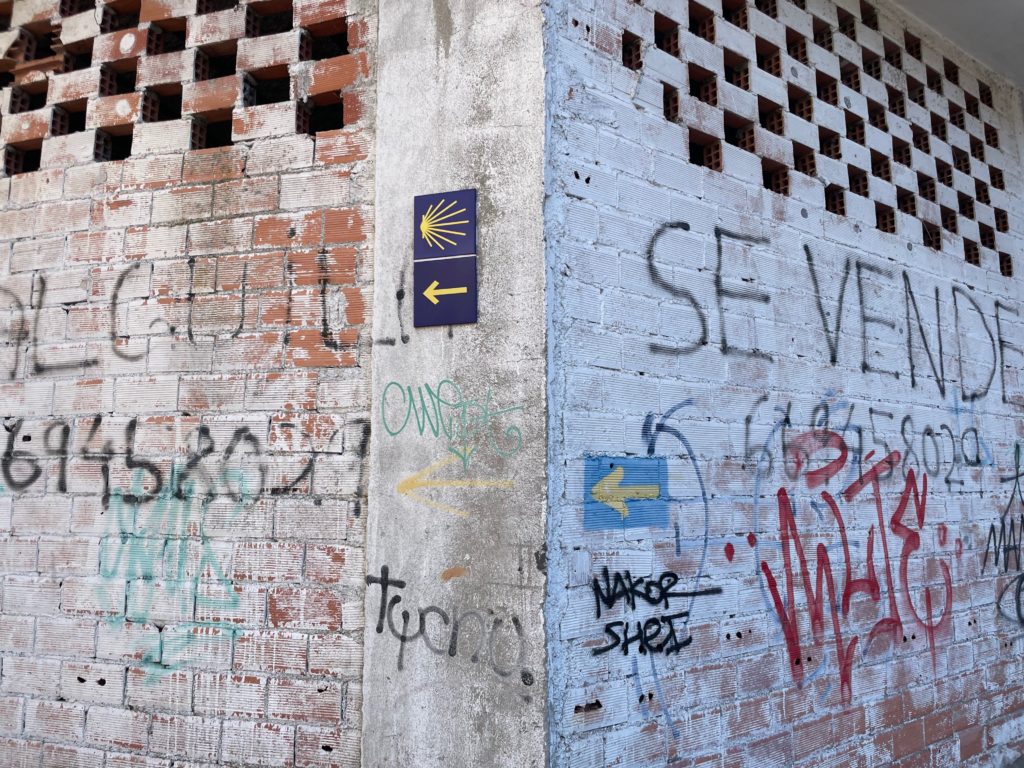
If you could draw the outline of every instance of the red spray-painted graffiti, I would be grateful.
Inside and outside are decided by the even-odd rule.
[[[827,490],[820,490],[820,497],[835,520],[843,553],[844,569],[842,592],[838,599],[828,548],[824,543],[817,543],[814,585],[789,491],[783,486],[776,493],[785,586],[785,600],[780,592],[779,583],[767,560],[759,563],[783,631],[794,681],[801,686],[805,677],[804,652],[795,597],[796,581],[793,559],[794,551],[803,585],[814,645],[821,648],[825,641],[827,603],[835,645],[842,702],[852,702],[852,674],[855,651],[861,638],[855,635],[846,642],[843,630],[844,620],[849,616],[854,595],[866,595],[873,603],[881,602],[882,588],[875,567],[876,523],[872,523],[867,533],[865,577],[854,578],[846,523],[839,500]],[[912,556],[921,548],[921,531],[925,527],[928,490],[927,475],[918,480],[912,468],[907,472],[899,498],[887,527],[903,543],[899,556],[897,589],[886,528],[882,479],[896,477],[902,454],[894,450],[836,495],[848,506],[868,490],[877,516],[877,536],[881,544],[888,614],[877,620],[867,633],[865,653],[876,637],[887,637],[895,644],[904,631],[904,615],[927,636],[934,671],[936,664],[936,638],[950,623],[952,612],[952,583],[948,564],[939,560],[944,596],[942,611],[936,618],[932,586],[923,586],[923,616],[911,595],[909,570]],[[839,452],[837,457],[803,476],[809,492],[825,486],[847,466],[848,446],[839,434],[825,430],[813,430],[802,435],[787,448],[787,458],[799,470],[821,451]],[[912,504],[913,512],[908,524],[904,518]],[[864,462],[870,465],[871,453]]]

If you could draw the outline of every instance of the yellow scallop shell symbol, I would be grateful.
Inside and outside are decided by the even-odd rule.
[[[422,217],[419,227],[421,235],[430,246],[445,251],[446,245],[457,246],[457,242],[449,237],[465,237],[467,232],[451,229],[451,227],[461,226],[469,224],[468,219],[454,220],[466,213],[465,207],[455,211],[450,211],[458,202],[454,201],[445,206],[446,200],[442,199],[436,204],[429,207]]]

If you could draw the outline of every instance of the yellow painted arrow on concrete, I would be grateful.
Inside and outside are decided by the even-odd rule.
[[[417,493],[417,489],[436,488],[481,488],[512,489],[512,482],[508,480],[488,480],[426,479],[442,468],[460,460],[459,457],[452,455],[440,460],[402,480],[396,485],[396,491],[400,494],[414,499],[436,510],[449,513],[461,517],[468,517],[468,512],[430,498]]]
[[[625,473],[625,468],[620,466],[613,469],[611,473],[596,483],[592,490],[592,495],[595,500],[610,507],[620,513],[624,520],[630,514],[626,501],[630,500],[657,499],[660,495],[660,485],[621,486]]]
[[[424,296],[435,305],[439,304],[438,296],[465,294],[468,292],[468,288],[464,286],[463,287],[447,288],[443,289],[439,287],[439,283],[436,279],[424,290]]]

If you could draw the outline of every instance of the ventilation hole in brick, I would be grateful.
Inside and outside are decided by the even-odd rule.
[[[291,30],[293,25],[293,14],[290,2],[283,6],[280,2],[269,2],[250,5],[246,7],[246,36],[252,38],[277,34]]]
[[[94,159],[100,162],[122,160],[131,156],[132,138],[132,133],[127,133],[120,135],[114,135],[104,130],[97,130],[94,145]]]
[[[809,66],[810,62],[808,52],[807,39],[797,31],[790,28],[786,28],[787,51],[792,58],[805,66]]]
[[[784,165],[770,160],[764,159],[762,162],[762,170],[763,186],[767,189],[777,194],[787,196],[790,194],[789,171]]]
[[[784,135],[785,131],[785,113],[783,108],[763,97],[758,97],[759,121],[762,128],[777,135]]]
[[[711,43],[715,43],[715,23],[714,14],[710,9],[691,1],[689,5],[689,29],[691,33],[706,40]]]
[[[180,119],[182,114],[182,95],[180,86],[175,89],[162,92],[149,89],[144,92],[141,108],[142,122],[159,122]]]
[[[864,120],[848,110],[845,114],[847,139],[863,145],[866,143],[866,132]]]
[[[135,91],[136,83],[136,71],[132,61],[132,68],[121,71],[116,70],[112,65],[102,65],[100,73],[99,96],[105,96],[127,94]]]
[[[48,81],[44,80],[31,86],[16,86],[10,90],[9,113],[13,115],[40,109],[46,105],[48,86]]]
[[[936,160],[936,173],[938,181],[945,186],[949,187],[953,187],[953,175],[952,166],[945,162],[940,160]]]
[[[689,146],[690,162],[719,172],[723,170],[723,157],[721,143],[718,139],[692,129],[689,132]]]
[[[200,15],[217,12],[237,7],[239,4],[239,0],[199,0],[197,7],[197,15]]]
[[[856,19],[853,14],[842,8],[837,8],[838,27],[838,31],[843,34],[851,40],[856,41],[857,37],[856,32]]]
[[[862,0],[860,4],[861,22],[865,27],[875,31],[879,31],[879,23],[877,10],[870,4]]]
[[[185,29],[179,30],[166,29],[155,24],[151,24],[147,37],[147,55],[157,55],[185,50]]]
[[[832,27],[826,22],[816,17],[813,17],[813,38],[815,43],[820,47],[831,52],[834,48],[834,40]]]
[[[140,11],[140,1],[120,3],[116,9],[113,5],[104,5],[101,16],[100,28],[102,34],[138,27]]]
[[[908,76],[907,83],[908,94],[911,101],[921,107],[926,107],[926,97],[924,84]]]
[[[782,69],[781,52],[779,48],[762,38],[756,38],[756,44],[757,60],[758,68],[776,77],[782,77]]]
[[[886,114],[886,110],[884,106],[870,99],[867,102],[869,119],[869,123],[877,129],[884,131],[888,130]]]
[[[628,31],[624,31],[622,35],[622,62],[625,67],[632,70],[640,70],[643,62],[642,47],[642,40],[636,35]]]
[[[966,152],[958,148],[952,148],[952,154],[955,168],[965,174],[969,174],[971,169],[970,157]]]
[[[892,87],[888,87],[887,91],[889,107],[889,111],[900,118],[906,118],[906,108],[905,97],[901,91]]]
[[[932,133],[935,137],[943,141],[947,141],[948,137],[947,124],[945,120],[939,115],[931,113]]]
[[[59,8],[59,12],[62,17],[66,17],[76,15],[87,10],[95,9],[95,3],[91,0],[61,0]]]
[[[745,30],[748,29],[749,19],[747,0],[723,0],[723,15],[724,19],[735,26]]]
[[[844,85],[854,90],[859,91],[861,86],[860,77],[860,70],[856,65],[840,57],[840,66],[841,80]]]
[[[980,250],[978,244],[973,241],[964,239],[964,257],[966,262],[973,266],[981,266]]]
[[[791,4],[803,11],[807,11],[806,4],[806,0],[788,0]]]
[[[997,129],[993,126],[989,124],[985,124],[984,131],[985,129],[985,142],[992,148],[998,149],[1000,145],[999,134]]]
[[[933,203],[937,202],[937,193],[936,180],[922,173],[917,173],[918,185],[918,192],[921,198]]]
[[[968,114],[975,118],[980,118],[980,108],[978,98],[970,94],[964,94],[965,98],[965,106]]]
[[[663,114],[665,119],[670,122],[676,122],[679,117],[679,106],[680,102],[678,89],[670,84],[663,82]]]
[[[949,103],[949,122],[954,126],[962,130],[965,128],[966,120],[964,109],[951,102]]]
[[[31,148],[20,148],[12,146],[6,146],[4,156],[4,169],[7,176],[14,176],[39,170],[41,163],[41,150],[39,146]]]
[[[913,140],[914,145],[918,150],[927,154],[930,154],[930,134],[924,129],[916,125],[912,126]]]
[[[892,146],[893,160],[897,163],[906,167],[910,167],[912,163],[912,152],[910,144],[905,141],[894,137]]]
[[[343,18],[308,27],[308,31],[312,38],[311,59],[316,60],[321,60],[349,54],[348,25]]]
[[[958,206],[960,215],[968,219],[974,220],[976,216],[975,201],[969,195],[962,193],[958,193]]]
[[[735,86],[744,90],[750,90],[750,63],[747,59],[732,51],[724,49],[724,75],[727,82]]]
[[[923,53],[922,50],[922,43],[920,39],[909,32],[904,32],[904,43],[907,54],[916,60],[921,61]]]
[[[944,58],[944,72],[946,79],[955,85],[960,85],[959,67],[953,62],[947,58]]]
[[[958,213],[952,209],[942,206],[941,209],[941,219],[943,228],[952,233],[957,233],[958,221]]]
[[[972,136],[970,139],[971,155],[980,162],[985,162],[985,143],[980,138]]]
[[[892,169],[889,157],[877,151],[871,151],[872,171],[872,175],[885,181],[892,182]]]
[[[978,202],[985,205],[991,205],[991,198],[988,185],[984,182],[980,180],[975,180],[975,188],[976,192],[975,196]]]
[[[220,78],[235,74],[236,70],[237,52],[236,45],[232,42],[229,47],[211,46],[197,50],[195,60],[195,79],[201,81]]]
[[[755,6],[757,10],[773,19],[777,18],[778,14],[778,7],[777,0],[755,0]]]
[[[51,122],[51,136],[60,136],[83,132],[86,126],[86,100],[75,103],[69,103],[54,107]]]
[[[826,210],[836,215],[845,216],[846,212],[845,195],[845,190],[841,187],[837,185],[828,185],[825,191],[825,198]]]
[[[9,7],[0,12],[0,32],[8,31],[10,28],[10,7]]]
[[[724,112],[724,129],[725,139],[727,143],[751,153],[756,153],[756,135],[753,122],[739,115],[729,112]]]
[[[979,81],[978,85],[979,91],[979,96],[981,103],[990,108],[994,108],[992,91],[991,87],[984,83]]]
[[[917,208],[916,197],[913,192],[902,188],[897,188],[897,205],[900,211],[906,215],[913,216],[917,216]]]
[[[679,58],[681,51],[680,47],[679,28],[678,23],[668,17],[655,12],[655,44],[657,48],[674,57]]]
[[[876,216],[876,228],[880,231],[892,234],[896,234],[896,220],[894,208],[876,202],[875,210]]]
[[[304,103],[297,113],[297,120],[296,133],[304,133],[314,136],[318,133],[342,129],[345,125],[343,101],[338,94],[332,94],[333,99],[324,101],[322,96],[317,97],[321,102],[311,101]]]
[[[1000,271],[1003,276],[1008,277],[1012,277],[1014,272],[1013,267],[1013,261],[1011,256],[1007,253],[1001,252],[999,255]]]
[[[333,747],[329,745],[323,744],[325,745],[321,745],[321,750],[327,753],[331,753],[333,751]]]
[[[791,113],[807,121],[813,121],[814,99],[811,94],[791,84],[788,90],[789,108]]]
[[[694,64],[689,64],[688,69],[690,88],[690,95],[712,106],[718,106],[718,96],[717,81],[714,73],[704,69]]]
[[[869,193],[869,186],[868,173],[853,166],[848,167],[849,188],[850,192],[859,196],[868,197]]]
[[[898,44],[887,38],[883,40],[883,47],[885,59],[890,65],[898,69],[903,69],[902,51]]]
[[[816,77],[816,83],[818,98],[823,101],[835,107],[838,107],[838,81],[835,79],[821,72],[817,72]]]
[[[840,134],[823,127],[819,127],[819,148],[822,155],[833,160],[840,160],[842,156]]]
[[[195,116],[192,122],[190,148],[194,150],[232,146],[232,120],[208,120],[200,116]]]
[[[996,239],[995,230],[991,227],[984,224],[979,224],[979,234],[981,245],[988,249],[996,249]]]
[[[943,95],[943,80],[941,74],[936,70],[928,66],[926,69],[927,84],[928,88],[939,95]]]
[[[1002,170],[994,167],[990,165],[990,182],[991,186],[998,190],[1005,190],[1005,179]]]
[[[286,75],[282,77],[272,76],[277,71],[269,72],[263,71],[251,73],[246,73],[243,77],[243,104],[247,107],[276,103],[288,101],[291,97],[290,92],[290,78]]]
[[[881,57],[877,54],[865,48],[863,52],[862,60],[864,73],[876,80],[881,80],[882,74]]]
[[[925,246],[934,250],[941,250],[942,246],[942,237],[940,228],[936,225],[926,222],[922,222],[922,237]]]
[[[1005,210],[999,209],[994,210],[996,229],[1002,233],[1007,233],[1009,230],[1009,219],[1008,214]]]
[[[794,142],[793,148],[794,158],[794,169],[798,172],[813,178],[817,175],[816,156],[813,148]]]

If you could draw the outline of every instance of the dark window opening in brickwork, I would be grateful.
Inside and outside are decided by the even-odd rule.
[[[48,80],[26,86],[20,86],[10,89],[9,113],[13,115],[40,109],[46,105],[48,86]]]
[[[990,180],[991,186],[999,190],[1005,190],[1005,181],[1003,172],[1000,169],[990,166]]]
[[[65,49],[64,55],[63,72],[68,72],[84,70],[92,66],[93,40],[90,39],[82,43],[79,43]]]
[[[985,162],[985,143],[979,138],[972,136],[970,139],[971,155],[976,159],[982,162]]]
[[[806,4],[806,0],[789,0],[793,5],[803,11],[807,11]]]
[[[316,60],[321,60],[349,54],[348,26],[344,18],[308,27],[308,31],[312,38],[311,59]]]
[[[810,64],[808,50],[807,39],[798,32],[788,27],[786,31],[787,45],[787,50],[790,56],[795,60],[806,66]]]
[[[856,18],[849,12],[842,8],[837,8],[838,22],[838,31],[853,41],[857,40],[856,29]]]
[[[965,174],[969,174],[971,169],[970,157],[968,153],[958,148],[953,148],[952,153],[955,168]]]
[[[5,9],[0,8],[0,32],[8,31],[10,28],[10,8]]]
[[[800,173],[813,178],[817,175],[816,154],[812,148],[794,142],[793,150],[794,154],[794,169]]]
[[[993,125],[986,124],[984,129],[985,131],[985,141],[990,147],[998,149],[1000,145],[998,130]]]
[[[787,196],[790,194],[789,171],[785,166],[779,163],[765,159],[762,162],[762,170],[763,186],[767,189],[774,193]]]
[[[665,119],[670,122],[677,122],[679,118],[679,108],[680,102],[678,89],[667,83],[663,83],[663,114]]]
[[[195,61],[195,80],[202,81],[233,75],[236,71],[237,52],[235,43],[229,47],[211,46],[197,50]]]
[[[990,86],[980,81],[978,85],[979,89],[979,96],[981,103],[990,108],[994,108],[992,91]]]
[[[903,69],[902,51],[898,44],[886,38],[883,42],[883,47],[885,59],[890,65],[898,69]]]
[[[846,111],[845,115],[847,138],[852,141],[864,145],[866,142],[866,134],[865,125],[863,119],[851,112]]]
[[[725,139],[727,143],[751,153],[756,153],[756,133],[754,129],[754,123],[743,117],[727,111],[724,116],[724,127]]]
[[[839,103],[838,96],[838,80],[818,71],[816,79],[818,98],[827,103],[838,108]]]
[[[850,165],[848,169],[849,188],[852,193],[863,197],[869,197],[869,181],[867,172]]]
[[[999,255],[1000,269],[1001,274],[1006,277],[1012,277],[1014,272],[1013,267],[1013,261],[1010,254],[1001,252]]]
[[[930,155],[930,134],[924,129],[914,125],[912,129],[914,146],[920,151]]]
[[[911,191],[899,188],[897,190],[897,204],[900,211],[906,215],[915,216],[917,215],[916,195]]]
[[[894,137],[892,147],[893,159],[896,163],[908,167],[912,166],[912,152],[910,144],[900,139]]]
[[[132,133],[127,133],[119,135],[114,135],[104,130],[98,130],[95,137],[94,152],[95,161],[102,162],[123,160],[131,156],[132,140]]]
[[[922,59],[922,43],[920,39],[909,32],[905,32],[904,37],[905,48],[908,54],[913,58],[919,61]]]
[[[906,118],[906,106],[904,96],[902,92],[895,88],[889,87],[888,91],[889,111],[901,118]]]
[[[960,215],[968,219],[975,219],[976,215],[975,202],[970,196],[963,193],[958,193],[958,204]]]
[[[877,202],[875,207],[876,215],[876,228],[880,231],[891,234],[896,234],[896,222],[895,211],[890,207]]]
[[[965,113],[963,109],[950,101],[949,108],[949,123],[962,130],[965,129],[966,121]]]
[[[625,67],[632,70],[640,70],[643,62],[642,50],[643,46],[641,38],[634,34],[628,31],[624,31],[622,35],[622,62]]]
[[[811,94],[791,84],[788,89],[789,107],[791,113],[807,121],[813,121],[814,103],[814,99]]]
[[[782,62],[780,49],[766,40],[757,37],[756,42],[757,62],[760,69],[776,77],[782,77]]]
[[[140,12],[140,1],[103,5],[100,24],[101,33],[108,33],[138,27]]]
[[[947,141],[948,138],[947,123],[939,114],[931,113],[932,133],[935,137],[943,141]]]
[[[979,247],[976,242],[969,240],[964,240],[964,256],[967,263],[973,266],[981,266],[980,251]]]
[[[678,23],[666,16],[655,13],[655,44],[657,48],[674,57],[678,58],[681,53],[679,31],[679,27]]]
[[[4,171],[8,177],[39,170],[41,163],[41,148],[20,148],[12,146],[6,146],[4,152]]]
[[[954,210],[943,206],[941,209],[941,219],[943,228],[952,233],[957,233],[958,219],[958,213]]]
[[[1005,210],[999,209],[994,210],[995,217],[996,229],[1001,233],[1007,233],[1009,230],[1009,219],[1008,214]]]
[[[845,190],[841,187],[837,185],[830,185],[826,187],[825,198],[826,210],[836,215],[845,216],[846,212],[845,195]]]
[[[692,129],[689,133],[689,150],[690,162],[696,165],[705,167],[715,171],[722,171],[724,167],[722,150],[720,140]]]
[[[232,146],[232,120],[208,120],[200,116],[195,116],[192,121],[191,132],[190,148],[196,150],[228,146]]]
[[[116,71],[112,65],[105,65],[101,68],[100,77],[99,95],[104,96],[127,94],[135,91],[136,85],[136,71],[134,67],[123,71]]]
[[[709,9],[694,2],[690,2],[689,7],[689,29],[691,33],[706,40],[711,43],[715,43],[715,22],[714,13]]]
[[[836,160],[840,160],[842,156],[841,151],[841,143],[839,134],[828,129],[821,127],[819,130],[819,148],[822,155],[828,158]]]
[[[175,30],[151,24],[147,38],[147,55],[157,55],[185,50],[185,29]]]
[[[861,20],[864,26],[871,30],[878,31],[879,27],[878,13],[875,7],[862,0],[860,6]]]
[[[862,60],[864,73],[877,80],[881,80],[882,74],[881,57],[868,49],[864,49]]]
[[[925,246],[934,250],[941,250],[942,246],[942,237],[940,228],[936,225],[926,222],[922,222],[922,237]]]
[[[724,75],[727,82],[735,86],[744,90],[750,90],[751,85],[750,76],[750,65],[749,61],[738,54],[726,49],[724,51]]]
[[[334,93],[328,101],[318,96],[319,101],[307,102],[299,112],[300,123],[297,127],[297,133],[307,133],[314,136],[318,133],[342,129],[345,125],[344,114],[344,104],[340,94]],[[301,121],[306,121],[306,126],[301,125]]]
[[[917,173],[918,183],[918,192],[921,198],[933,203],[937,202],[937,195],[936,180],[922,173]]]
[[[861,87],[860,78],[860,70],[856,65],[840,57],[840,67],[841,79],[844,85],[854,90],[859,91]]]
[[[200,15],[222,11],[237,7],[239,4],[240,0],[198,0],[197,7],[197,14]]]
[[[247,6],[247,12],[245,21],[246,31],[246,36],[252,38],[277,34],[291,30],[293,26],[293,15],[291,3],[278,0],[270,0],[270,2],[257,3]]]
[[[54,56],[53,44],[55,40],[55,34],[51,32],[43,32],[37,35],[25,28],[20,28],[15,42],[7,56],[26,62],[45,59]]]
[[[95,9],[95,4],[93,0],[61,0],[59,8],[59,12],[62,17],[66,17],[76,15],[85,11]]]
[[[892,171],[890,159],[885,155],[879,152],[873,151],[871,153],[872,175],[885,181],[892,182]]]
[[[694,64],[690,64],[688,68],[690,87],[690,95],[712,106],[717,106],[718,100],[717,80],[715,74]]]
[[[946,79],[955,85],[960,85],[959,68],[953,61],[944,58],[944,72]]]
[[[988,249],[996,249],[996,239],[995,230],[987,225],[980,223],[979,228],[980,241],[982,246]]]
[[[243,103],[245,107],[257,106],[288,101],[291,97],[290,88],[291,82],[286,73],[284,77],[274,76],[265,76],[270,73],[246,73],[243,77]]]
[[[51,121],[51,136],[62,136],[81,132],[85,130],[86,122],[86,101],[54,106]]]
[[[869,122],[874,128],[884,131],[888,130],[886,111],[884,106],[869,99],[867,103],[868,108]]]
[[[953,175],[952,166],[951,166],[943,161],[936,160],[936,174],[939,182],[945,186],[952,187],[953,183]]]
[[[943,94],[943,82],[941,74],[937,71],[930,67],[929,66],[926,70],[928,88],[934,92],[941,95]]]
[[[778,7],[777,0],[755,0],[755,6],[757,10],[773,19],[777,18],[778,14]]]
[[[182,113],[182,95],[180,86],[174,91],[160,92],[150,89],[146,90],[142,99],[141,116],[143,122],[158,122],[181,119]]]
[[[749,25],[749,15],[748,11],[747,0],[723,0],[723,16],[725,20],[737,27],[746,30]]]
[[[813,37],[816,44],[820,47],[831,52],[834,48],[833,32],[831,26],[826,22],[814,16],[813,21]]]
[[[985,205],[991,205],[991,198],[988,185],[984,182],[980,180],[976,180],[975,183],[976,192],[975,196],[978,202]]]
[[[760,96],[758,100],[759,119],[759,123],[763,129],[777,135],[784,135],[785,131],[785,113],[782,107]]]
[[[916,104],[921,107],[926,107],[926,100],[925,85],[911,77],[907,77],[907,85],[909,98]]]
[[[978,98],[970,94],[965,94],[965,106],[968,114],[975,118],[980,118],[980,107]]]

